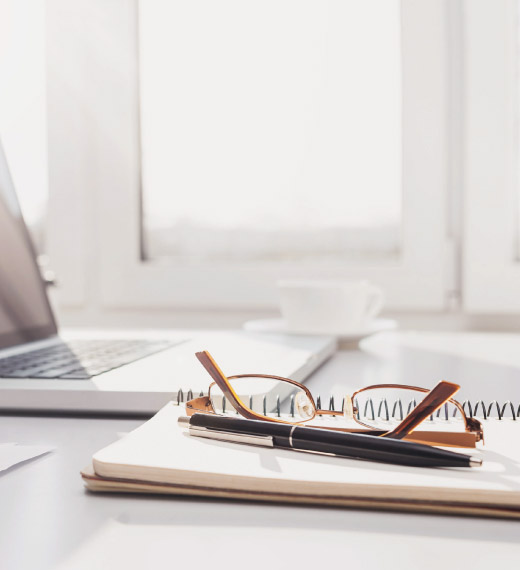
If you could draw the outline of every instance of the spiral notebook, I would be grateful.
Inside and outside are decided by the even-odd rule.
[[[94,454],[91,465],[81,473],[87,489],[96,492],[128,492],[194,496],[285,503],[483,516],[520,518],[520,423],[511,417],[489,418],[484,422],[486,445],[471,452],[483,458],[483,467],[473,469],[429,469],[397,466],[275,449],[262,448],[192,437],[176,426],[178,417],[184,414],[184,407],[171,402],[146,423],[114,443]]]

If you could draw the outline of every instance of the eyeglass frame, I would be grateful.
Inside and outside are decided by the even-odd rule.
[[[405,389],[431,394],[443,384],[447,385],[454,392],[461,387],[453,383],[441,382],[432,391],[425,388],[414,386],[395,384],[387,384],[373,385],[361,388],[351,395],[346,395],[342,411],[319,409],[309,389],[300,383],[292,379],[279,376],[262,374],[242,374],[230,376],[225,375],[208,351],[196,352],[197,357],[206,370],[215,381],[209,385],[208,395],[193,399],[186,402],[186,412],[188,416],[198,413],[216,413],[211,400],[211,387],[215,385],[221,389],[224,395],[238,413],[247,419],[276,422],[296,425],[305,424],[318,416],[342,416],[347,419],[351,419],[361,426],[369,429],[357,429],[310,425],[322,429],[330,429],[340,431],[362,433],[369,435],[384,436],[393,433],[383,430],[378,430],[356,418],[355,414],[360,412],[354,404],[356,396],[362,392],[375,389]],[[282,419],[259,414],[247,407],[238,396],[229,381],[241,378],[266,378],[286,382],[296,386],[305,393],[313,407],[313,416],[304,420],[292,422]],[[432,414],[423,411],[423,418],[408,431],[406,425],[413,413],[420,409],[422,402],[411,411],[393,431],[402,431],[404,435],[398,436],[409,441],[413,441],[435,445],[441,445],[461,447],[475,447],[475,443],[484,440],[482,424],[478,419],[467,417],[461,404],[456,400],[449,397],[440,396],[432,413],[447,403],[454,405],[460,413],[465,425],[465,432],[427,431],[412,431]]]

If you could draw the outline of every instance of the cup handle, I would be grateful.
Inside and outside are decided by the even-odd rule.
[[[365,319],[369,320],[375,317],[381,310],[384,304],[384,295],[383,291],[379,288],[374,286],[370,286],[370,293],[371,297],[368,302],[365,314]]]

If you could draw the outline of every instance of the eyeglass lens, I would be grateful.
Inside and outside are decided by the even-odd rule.
[[[228,378],[229,383],[237,395],[242,405],[256,413],[268,417],[278,417],[287,421],[303,421],[313,418],[315,411],[314,405],[303,389],[289,382],[269,377],[243,377],[239,378]],[[226,399],[218,386],[214,384],[210,389],[209,395],[215,412],[221,414],[236,414],[235,410],[227,398]]]
[[[363,424],[376,429],[390,429],[398,424],[423,400],[427,393],[417,390],[398,388],[376,388],[365,389],[355,395],[353,403],[356,411],[354,416],[357,421]],[[458,408],[448,401],[431,416],[430,421],[439,418],[449,421],[460,422],[461,416]],[[428,420],[423,423],[428,424]]]

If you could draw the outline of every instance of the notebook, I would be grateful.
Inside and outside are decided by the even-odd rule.
[[[520,427],[514,419],[488,419],[485,423],[486,446],[470,452],[484,460],[482,468],[439,469],[406,467],[277,449],[255,447],[194,437],[178,427],[177,418],[185,413],[184,407],[171,402],[146,423],[114,443],[94,454],[91,466],[81,474],[89,491],[152,493],[314,505],[515,518],[520,518],[520,448],[517,438],[520,434]]]

